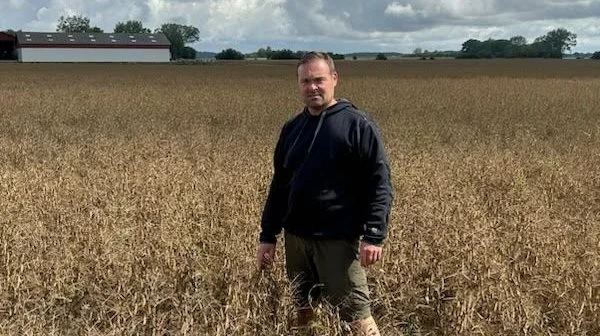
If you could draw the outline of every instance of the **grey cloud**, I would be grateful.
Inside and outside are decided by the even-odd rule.
[[[600,17],[600,1],[588,2],[590,3],[581,2],[573,4],[563,3],[542,8],[536,15],[527,15],[522,18],[528,20],[537,19],[543,19],[547,20],[552,19],[576,19]]]
[[[576,19],[600,16],[600,1],[568,1],[534,0],[530,1],[518,0],[485,0],[481,1],[469,0],[446,1],[442,0],[402,0],[398,1],[386,0],[372,0],[368,1],[352,0],[331,0],[325,1],[313,0],[305,1],[300,4],[296,1],[288,0],[284,6],[289,13],[299,34],[324,34],[345,35],[365,33],[378,31],[383,32],[412,32],[447,25],[470,26],[485,26],[513,24],[523,20]],[[394,15],[390,13],[386,14],[386,8],[393,4],[400,6],[410,6],[413,11],[412,15]],[[330,31],[336,27],[346,27],[346,31]],[[315,20],[315,16],[330,19],[328,20]],[[332,27],[329,22],[337,22]]]

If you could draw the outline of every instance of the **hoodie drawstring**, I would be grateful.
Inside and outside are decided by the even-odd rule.
[[[306,157],[308,157],[314,144],[316,138],[319,132],[323,122],[325,115],[327,112],[328,111],[323,111],[320,116],[320,118],[314,134],[311,142],[307,152]]]

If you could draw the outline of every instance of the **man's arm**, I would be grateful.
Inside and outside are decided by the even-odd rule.
[[[263,210],[261,224],[261,231],[259,239],[260,243],[264,243],[275,244],[277,239],[276,236],[281,233],[283,218],[287,210],[288,177],[283,167],[283,161],[284,153],[283,144],[285,125],[282,130],[275,149],[273,164],[274,162],[274,172],[265,206]]]
[[[389,164],[385,151],[383,141],[376,127],[372,121],[365,120],[361,127],[360,143],[359,147],[362,171],[364,175],[364,188],[366,205],[365,209],[366,213],[363,236],[363,242],[370,245],[381,246],[387,236],[389,215],[393,198],[393,194]]]

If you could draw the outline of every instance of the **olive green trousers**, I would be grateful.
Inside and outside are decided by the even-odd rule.
[[[324,299],[339,310],[340,318],[348,322],[364,319],[371,316],[370,300],[365,269],[360,265],[359,248],[359,241],[345,240],[307,239],[285,232],[285,243],[286,273],[293,287],[295,302],[298,308],[308,307],[313,299]]]

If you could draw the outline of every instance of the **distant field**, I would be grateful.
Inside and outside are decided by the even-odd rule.
[[[293,316],[280,250],[276,269],[263,275],[256,273],[254,261],[260,215],[272,172],[272,153],[281,125],[301,108],[295,85],[295,63],[259,61],[200,65],[0,64],[0,335],[288,335]],[[368,270],[374,301],[374,313],[384,335],[527,335],[600,335],[600,62],[575,60],[434,60],[338,62],[340,78],[338,96],[347,98],[371,114],[381,128],[389,152],[395,193],[390,236],[385,246],[384,261]],[[338,325],[329,313],[323,313],[315,328],[318,335],[337,335]]]

